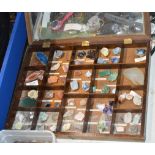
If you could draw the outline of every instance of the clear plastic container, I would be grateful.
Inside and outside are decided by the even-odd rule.
[[[2,130],[4,131],[0,131],[0,143],[54,143],[56,142],[56,138],[54,134],[54,133],[47,131],[29,131],[19,130],[21,131],[13,130]]]

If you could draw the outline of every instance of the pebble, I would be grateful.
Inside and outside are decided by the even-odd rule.
[[[69,110],[65,112],[63,116],[64,118],[72,116],[74,114],[74,110]]]
[[[74,117],[74,119],[78,121],[82,121],[84,118],[84,114],[82,112],[78,112]]]
[[[54,96],[54,95],[53,91],[46,91],[45,94],[45,98],[53,98]]]
[[[113,93],[111,94],[115,94],[116,92],[116,88],[113,88],[111,92]]]
[[[140,97],[136,96],[134,96],[133,101],[134,104],[138,106],[140,106],[142,103],[142,99]]]
[[[119,55],[121,52],[121,48],[119,47],[117,47],[112,50],[112,51],[114,55]]]
[[[71,91],[72,89],[73,91],[78,89],[79,88],[78,83],[76,80],[74,80],[70,82]]]
[[[54,58],[58,59],[64,56],[64,52],[60,50],[56,50],[54,53]]]
[[[118,99],[119,103],[123,103],[125,101],[126,97],[126,93],[124,93],[120,95]]]
[[[87,102],[87,99],[81,99],[80,102],[80,106],[85,106]]]
[[[109,55],[109,51],[108,48],[103,47],[100,51],[103,56],[107,57]]]
[[[61,65],[59,64],[61,63],[57,63],[53,65],[52,66],[50,70],[52,71],[54,71],[58,70]]]
[[[83,74],[82,73],[80,70],[75,70],[74,73],[75,76],[79,76]]]
[[[104,108],[105,108],[105,104],[103,104],[97,103],[96,108],[100,110],[99,111],[103,112]]]
[[[111,73],[107,79],[107,80],[112,82],[116,80],[118,75],[118,73],[114,72],[112,73]]]
[[[45,112],[40,112],[39,119],[41,122],[45,122],[48,118],[48,114]]]
[[[63,97],[64,93],[61,91],[57,92],[56,91],[55,96],[56,98],[61,100]]]
[[[88,83],[84,82],[82,84],[82,88],[84,91],[88,91],[89,89],[90,88]]]
[[[49,129],[51,129],[49,130],[53,132],[56,131],[56,125],[52,125]]]
[[[125,124],[126,123],[128,123],[126,124],[131,123],[132,119],[132,114],[133,113],[129,112],[125,114],[123,119]]]
[[[74,106],[75,104],[75,99],[71,98],[72,99],[68,99],[67,102],[69,106]]]
[[[57,83],[58,79],[58,77],[56,76],[51,76],[48,78],[48,82],[49,84],[56,83]]]
[[[115,64],[118,63],[119,63],[119,58],[117,57],[112,57],[111,60],[111,62]]]
[[[54,104],[54,108],[59,108],[60,104],[61,103],[55,102]]]
[[[102,93],[105,94],[109,93],[110,92],[110,88],[106,85],[105,84],[102,90]]]
[[[143,57],[144,56],[146,52],[145,49],[137,49],[136,51],[136,55],[139,57]]]
[[[130,94],[126,94],[126,99],[128,100],[132,100],[133,99],[133,95]]]
[[[139,114],[135,114],[137,115],[134,115],[132,123],[135,125],[138,125],[139,121],[140,123],[141,115]]]
[[[37,99],[38,97],[38,91],[34,90],[32,90],[28,92],[28,97],[32,98],[33,99]]]
[[[100,64],[104,64],[104,61],[102,57],[100,57],[97,59],[97,63]]]
[[[65,73],[67,73],[69,68],[69,64],[63,64],[62,68]]]
[[[63,132],[68,131],[71,127],[71,123],[67,123],[62,126],[62,130]]]

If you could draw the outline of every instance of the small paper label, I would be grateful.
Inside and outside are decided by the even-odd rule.
[[[90,83],[92,81],[82,81],[82,83]]]
[[[78,81],[83,79],[80,78],[71,78],[71,80],[77,80]]]
[[[59,75],[61,73],[49,73],[49,75]]]
[[[26,83],[26,86],[38,86],[39,84],[38,80],[37,80],[30,82]]]
[[[105,81],[106,80],[108,79],[106,78],[95,78],[96,81],[101,80]]]
[[[65,24],[64,29],[64,31],[73,30],[81,31],[80,30],[82,29],[82,25],[77,23],[68,23],[70,24]]]
[[[116,129],[117,132],[124,132],[124,127],[120,126],[117,126]]]
[[[114,125],[117,126],[123,126],[124,127],[128,125],[124,123],[118,123]]]
[[[53,100],[42,100],[42,102],[53,102]]]
[[[135,58],[135,62],[139,62],[144,61],[146,60],[146,56],[138,58]]]
[[[62,61],[52,61],[51,63],[53,64],[54,63],[62,63]]]

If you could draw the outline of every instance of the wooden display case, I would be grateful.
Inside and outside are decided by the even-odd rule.
[[[145,141],[145,123],[147,108],[147,95],[149,70],[150,42],[150,34],[149,13],[142,13],[143,21],[143,30],[141,33],[117,35],[112,34],[87,37],[75,37],[71,39],[59,38],[34,41],[37,32],[41,33],[40,22],[43,13],[39,13],[36,19],[35,27],[31,25],[31,13],[25,13],[30,46],[26,50],[14,93],[6,127],[7,129],[50,130],[54,131],[59,138],[106,140],[137,141]],[[34,72],[39,72],[42,71],[42,78],[36,78],[37,83],[34,82],[27,84],[26,78]],[[137,84],[123,74],[131,68],[131,72],[137,72],[139,73],[139,78],[133,77],[137,79]],[[24,103],[20,100],[26,99],[30,100],[27,94],[32,90],[38,91],[37,95],[34,100],[31,97],[31,104]],[[115,63],[109,60],[116,55],[111,51],[117,47],[121,47],[121,52],[117,57],[119,57],[119,62]],[[145,53],[145,59],[139,62],[135,61],[137,57],[136,52],[137,49],[144,49]],[[46,65],[43,65],[36,57],[37,52],[41,51],[47,59]],[[120,95],[125,93],[132,95],[132,99],[124,99],[120,104]],[[133,92],[140,96],[141,103],[137,105],[133,103],[134,97]],[[105,112],[105,109],[101,112],[99,105],[111,107],[111,113]],[[73,91],[71,88],[71,82],[75,80],[78,84],[78,89]],[[64,51],[63,56],[57,59],[54,54],[57,50]],[[85,51],[85,54],[82,59],[82,63],[75,63],[80,59],[78,55],[80,51]],[[106,58],[101,52],[104,46],[109,50],[109,54]],[[108,59],[108,63],[99,64],[98,59],[99,57]],[[57,76],[57,82],[51,84],[48,79],[52,76]],[[60,63],[60,67],[55,71],[52,71],[51,68],[55,63]],[[117,77],[111,81],[109,76],[113,73],[117,74]],[[89,89],[86,91],[82,88],[85,81],[88,85]],[[63,66],[68,64],[68,71],[64,72]],[[88,56],[90,51],[93,51],[93,55],[91,58]],[[52,93],[51,97],[47,97],[48,92]],[[88,70],[91,75],[87,77],[86,74]],[[104,92],[105,87],[108,87],[108,92]],[[100,76],[104,73],[109,71],[109,74]],[[137,117],[140,117],[137,123]],[[73,102],[72,105],[68,103]]]

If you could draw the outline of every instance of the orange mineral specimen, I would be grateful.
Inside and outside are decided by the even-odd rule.
[[[58,77],[56,76],[51,76],[48,78],[48,82],[49,84],[56,83],[57,83],[58,79]]]

